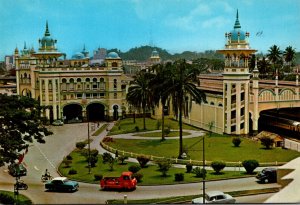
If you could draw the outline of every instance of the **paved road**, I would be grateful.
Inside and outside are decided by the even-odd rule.
[[[79,191],[72,193],[65,193],[45,192],[44,185],[40,180],[40,178],[46,168],[48,169],[53,176],[58,176],[56,169],[61,161],[61,159],[72,151],[75,147],[76,142],[87,139],[87,123],[83,123],[79,124],[68,124],[61,127],[51,127],[51,129],[54,133],[54,135],[46,137],[46,144],[42,144],[34,143],[30,146],[28,154],[25,155],[24,162],[26,163],[28,171],[28,176],[21,178],[29,185],[29,189],[21,192],[29,197],[37,204],[87,203],[104,203],[108,199],[123,199],[124,194],[128,195],[128,199],[132,199],[155,198],[171,196],[197,194],[202,193],[202,183],[197,183],[177,185],[151,186],[139,186],[134,192],[127,192],[105,191],[99,190],[99,185],[80,183]],[[206,184],[207,190],[215,190],[230,191],[250,189],[258,189],[277,186],[274,184],[259,184],[255,182],[255,178],[248,178],[208,182]],[[5,167],[0,167],[0,189],[13,191],[14,178],[9,175]],[[105,151],[99,145],[100,140],[106,135],[106,131],[105,131],[95,138],[91,144],[91,148],[99,149],[101,154]]]

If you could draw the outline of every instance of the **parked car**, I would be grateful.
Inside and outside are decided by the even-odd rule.
[[[129,190],[133,190],[136,188],[137,182],[136,178],[135,178],[131,175],[134,173],[130,172],[124,172],[118,177],[105,177],[100,181],[100,185],[102,189],[120,189]]]
[[[79,186],[78,182],[69,180],[65,177],[57,177],[52,180],[45,183],[45,189],[51,191],[69,191],[69,192],[73,191],[77,191],[79,187]]]
[[[276,183],[277,181],[277,170],[274,168],[266,168],[261,171],[261,172],[257,174],[256,178],[261,182],[266,183]]]
[[[21,163],[13,163],[8,166],[8,170],[11,175],[15,177],[20,176],[26,176],[27,174],[27,170],[25,166]]]
[[[209,191],[205,193],[205,203],[223,203],[221,204],[230,203],[234,203],[237,201],[231,195],[223,193],[224,192],[218,191]],[[192,200],[192,203],[195,204],[202,204],[203,202],[203,197],[199,197]]]
[[[52,125],[57,126],[62,126],[64,124],[63,121],[59,120],[54,120],[56,121],[53,121]]]

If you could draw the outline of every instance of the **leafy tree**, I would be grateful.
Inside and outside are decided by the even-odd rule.
[[[179,124],[179,154],[178,158],[181,158],[183,151],[182,125],[182,119],[183,115],[188,116],[188,107],[192,100],[199,104],[203,101],[206,101],[206,97],[204,92],[197,88],[198,87],[194,84],[198,81],[197,77],[204,69],[196,65],[189,64],[184,60],[178,60],[173,63],[172,67],[169,71],[169,75],[167,85],[169,85],[165,87],[165,93],[169,93],[171,97],[173,111],[176,117],[178,116]]]
[[[247,174],[252,174],[255,169],[259,166],[259,162],[256,160],[244,160],[242,163],[243,166],[246,170]]]
[[[150,160],[150,157],[142,155],[138,156],[136,157],[138,158],[136,158],[142,168],[145,168],[147,164]]]
[[[223,170],[225,168],[226,164],[225,162],[219,161],[213,161],[211,164],[211,166],[214,170],[216,173],[216,174],[220,174],[221,170]]]
[[[44,126],[47,122],[46,118],[41,117],[41,113],[43,109],[43,107],[39,105],[38,101],[28,97],[22,96],[8,96],[5,94],[0,94],[0,125],[1,123],[0,132],[0,166],[4,166],[4,163],[11,163],[18,159],[23,150],[27,149],[29,145],[28,142],[33,142],[33,139],[40,143],[45,143],[44,137],[53,134]]]
[[[159,167],[159,171],[161,172],[163,177],[167,176],[168,169],[169,170],[172,166],[172,165],[171,161],[166,159],[161,159],[163,160],[160,160],[156,162]]]
[[[105,164],[107,163],[109,165],[110,169],[110,171],[112,171],[115,169],[113,168],[116,161],[116,160],[110,153],[106,152],[102,154],[103,163]]]
[[[274,139],[273,139],[268,136],[262,136],[260,139],[262,145],[266,147],[266,149],[270,149],[273,145],[274,143]]]
[[[152,98],[153,99],[152,91],[150,88],[150,83],[153,78],[154,78],[154,74],[147,72],[143,70],[138,73],[137,74],[128,89],[128,92],[126,98],[128,103],[136,107],[141,108],[142,108],[143,112],[144,130],[146,130],[146,119],[145,121],[146,115],[146,109],[151,109],[153,104]]]

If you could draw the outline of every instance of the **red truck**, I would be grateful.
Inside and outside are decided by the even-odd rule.
[[[120,177],[105,177],[100,181],[100,185],[103,190],[106,189],[120,189],[129,190],[133,190],[136,188],[137,182],[136,178],[135,178],[131,175],[134,173],[130,172],[123,172]]]

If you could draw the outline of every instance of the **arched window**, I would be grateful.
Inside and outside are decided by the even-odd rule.
[[[62,91],[66,91],[67,89],[67,81],[64,77],[62,80],[61,89]]]
[[[94,90],[98,89],[98,87],[97,78],[93,78],[93,88]]]
[[[105,90],[105,85],[104,78],[100,78],[100,88],[101,90]]]
[[[113,83],[114,90],[117,90],[117,79],[114,79],[114,85]]]
[[[113,116],[114,120],[118,120],[118,105],[114,105],[113,108]]]
[[[116,62],[112,62],[112,67],[118,67],[118,63]]]
[[[69,87],[70,90],[74,90],[74,79],[72,78],[68,81],[70,82]]]

